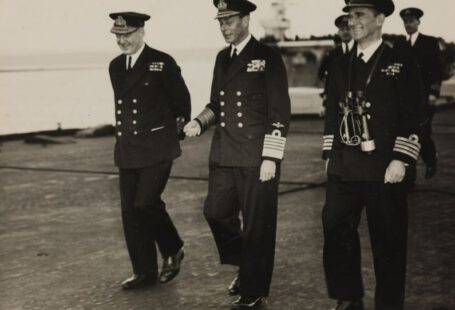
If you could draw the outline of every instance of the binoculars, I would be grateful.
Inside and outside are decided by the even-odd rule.
[[[370,104],[366,102],[366,101],[363,91],[352,92],[350,91],[346,93],[345,101],[340,103],[341,112],[343,115],[342,121],[340,127],[340,135],[343,143],[350,146],[356,146],[360,145],[361,151],[371,154],[376,149],[374,140],[371,136],[368,124],[368,119],[367,110]]]

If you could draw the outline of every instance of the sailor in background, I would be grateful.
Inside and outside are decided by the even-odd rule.
[[[157,244],[163,258],[163,266],[158,279],[163,283],[169,281],[180,271],[180,263],[184,256],[183,243],[167,211],[161,197],[169,177],[173,160],[180,156],[179,129],[181,138],[184,122],[190,120],[190,96],[178,66],[172,57],[160,51],[151,48],[144,43],[144,24],[151,16],[132,12],[110,13],[114,23],[111,32],[115,34],[122,54],[111,61],[109,71],[115,97],[116,139],[114,154],[115,164],[119,167],[122,216],[125,237],[133,269],[134,275],[122,283],[123,288],[131,289],[154,284],[158,276],[157,256],[155,244]]]
[[[425,35],[419,32],[420,20],[424,13],[423,11],[417,8],[406,8],[401,11],[400,15],[403,20],[405,29],[407,33],[407,38],[397,42],[394,46],[399,49],[410,49],[415,58],[418,63],[424,86],[425,94],[425,104],[422,111],[421,128],[421,142],[422,146],[421,153],[422,158],[426,166],[425,178],[429,179],[435,175],[437,167],[437,154],[435,144],[431,137],[432,131],[432,124],[435,108],[434,103],[440,94],[443,67],[442,62],[442,57],[437,38]]]
[[[348,23],[348,15],[344,15],[338,16],[335,20],[335,25],[338,29],[338,35],[340,42],[336,47],[326,53],[321,62],[320,67],[318,73],[319,80],[324,83],[324,91],[321,95],[323,102],[323,107],[321,115],[325,115],[325,107],[327,96],[327,88],[330,69],[331,65],[335,59],[343,55],[348,53],[353,50],[355,42],[352,37]]]
[[[348,15],[344,14],[337,17],[334,22],[335,26],[339,29],[337,34],[341,42],[333,49],[328,51],[322,60],[319,70],[318,77],[322,81],[327,85],[327,81],[329,74],[330,67],[333,61],[337,58],[352,51],[355,42],[352,38],[351,32],[348,23]]]
[[[418,108],[423,97],[417,67],[409,56],[386,45],[382,39],[382,27],[387,16],[393,13],[395,4],[390,0],[348,0],[343,10],[349,13],[349,26],[357,46],[354,51],[335,60],[331,72],[328,86],[323,148],[323,157],[327,163],[328,181],[326,191],[326,202],[322,214],[324,234],[324,246],[323,261],[329,297],[337,300],[336,310],[364,310],[362,299],[364,295],[361,271],[361,251],[358,228],[362,211],[365,206],[373,255],[376,280],[375,310],[402,310],[404,305],[407,241],[407,196],[413,180],[413,173],[420,149],[419,139],[417,135],[419,126]]]
[[[232,309],[256,309],[269,292],[274,262],[279,177],[290,119],[290,103],[286,70],[280,54],[271,48],[258,42],[249,32],[250,13],[256,9],[256,5],[246,0],[214,0],[214,4],[218,9],[217,18],[225,41],[231,45],[219,52],[216,59],[211,90],[210,102],[202,112],[194,120],[187,124],[184,130],[188,136],[196,136],[207,130],[211,126],[216,126],[211,146],[209,165],[209,188],[204,209],[204,214],[212,231],[219,252],[221,263],[239,266],[239,272],[229,288],[229,295],[240,294],[240,298],[232,303]],[[243,227],[239,217],[242,212]]]

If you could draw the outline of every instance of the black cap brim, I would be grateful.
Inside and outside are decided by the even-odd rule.
[[[419,18],[423,17],[424,13],[421,9],[415,8],[407,8],[400,11],[400,16],[401,18],[410,17],[416,17],[414,18],[421,19]]]
[[[392,15],[395,9],[395,6],[392,1],[385,1],[379,6],[374,4],[368,3],[351,3],[346,5],[343,9],[343,11],[348,13],[352,8],[356,8],[363,7],[374,9],[383,14],[386,16],[388,16]]]

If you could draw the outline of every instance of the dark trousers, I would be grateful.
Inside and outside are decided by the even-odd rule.
[[[212,231],[219,253],[221,263],[239,266],[240,280],[240,292],[242,296],[268,296],[273,271],[275,248],[277,212],[279,173],[278,165],[275,179],[262,183],[259,179],[259,167],[249,168],[211,166],[209,173],[209,189],[204,210],[204,214]],[[243,227],[239,218],[241,212],[243,223]]]
[[[134,273],[139,274],[156,274],[158,269],[157,263],[156,242],[163,257],[167,257],[174,254],[182,247],[183,243],[179,236],[177,231],[165,208],[165,204],[161,198],[169,177],[172,165],[172,162],[165,162],[150,167],[135,169],[120,169],[120,188],[123,226],[126,242]]]
[[[435,108],[433,106],[429,106],[426,110],[425,116],[420,129],[421,130],[420,135],[421,151],[420,156],[421,154],[422,159],[427,166],[432,166],[436,165],[437,160],[437,156],[436,147],[434,142],[431,136],[432,134],[432,124],[434,113]]]
[[[384,184],[380,182],[350,182],[342,181],[340,176],[329,175],[326,194],[326,203],[322,213],[324,233],[324,250],[323,257],[324,267],[329,296],[334,299],[341,300],[359,300],[364,296],[361,272],[361,251],[358,227],[363,207],[366,206],[366,212],[371,244],[373,253],[376,282],[375,298],[376,310],[403,310],[405,287],[407,238],[407,195],[410,187],[407,183],[393,184]]]

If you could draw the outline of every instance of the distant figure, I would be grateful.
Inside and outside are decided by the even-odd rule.
[[[421,153],[422,158],[426,166],[425,178],[428,179],[434,176],[437,170],[437,153],[435,144],[431,137],[432,131],[432,122],[435,110],[434,102],[440,95],[441,83],[443,72],[442,56],[437,38],[419,33],[420,18],[424,15],[423,11],[417,8],[406,8],[399,13],[403,20],[405,29],[408,35],[406,40],[398,41],[395,47],[399,49],[410,49],[417,60],[424,84],[425,96],[425,102],[421,124],[421,142],[422,146]]]
[[[134,275],[122,283],[123,289],[133,289],[154,284],[158,276],[156,242],[163,258],[163,266],[158,278],[161,283],[168,282],[178,274],[184,254],[183,243],[165,208],[165,204],[161,198],[169,177],[173,160],[181,155],[178,134],[179,127],[183,127],[182,121],[190,119],[190,96],[179,67],[171,56],[147,46],[144,42],[144,24],[151,16],[132,12],[121,12],[108,15],[115,21],[111,30],[116,36],[122,54],[111,61],[109,71],[115,97],[116,139],[114,155],[115,163],[119,169],[120,192],[124,233],[133,269]]]
[[[420,148],[418,133],[419,125],[418,108],[422,100],[421,83],[417,66],[406,54],[385,44],[382,39],[382,28],[387,16],[392,14],[395,7],[392,0],[348,0],[343,10],[349,13],[348,23],[357,44],[353,51],[334,60],[328,83],[323,150],[323,157],[326,161],[328,178],[326,190],[326,202],[322,213],[324,236],[323,262],[329,297],[338,301],[335,310],[364,310],[363,299],[364,294],[361,263],[361,248],[358,228],[363,208],[365,207],[373,256],[376,282],[374,310],[402,310],[404,306],[407,242],[407,196],[412,184],[415,166]]]
[[[341,15],[336,18],[334,22],[335,25],[338,29],[338,35],[341,41],[341,43],[333,49],[327,52],[323,58],[320,65],[318,75],[319,79],[324,83],[324,91],[321,95],[323,102],[323,109],[324,109],[326,100],[327,88],[327,81],[329,77],[330,69],[331,65],[335,59],[342,55],[347,54],[352,51],[354,46],[355,42],[352,38],[351,32],[348,23],[348,15]],[[326,112],[322,112],[323,115]]]
[[[326,82],[329,74],[329,70],[333,60],[342,55],[349,53],[353,49],[355,41],[352,38],[351,32],[348,23],[348,15],[341,15],[336,18],[334,22],[335,25],[338,29],[338,35],[342,43],[338,45],[333,49],[327,52],[324,58],[322,59],[318,75],[321,81]]]
[[[212,231],[219,252],[221,263],[240,267],[238,273],[228,289],[230,295],[240,294],[240,298],[232,303],[232,309],[257,309],[262,302],[262,298],[268,296],[272,277],[274,262],[280,163],[283,157],[290,118],[290,102],[286,71],[281,55],[275,50],[257,41],[249,32],[250,13],[256,9],[256,5],[246,0],[214,0],[214,4],[218,9],[217,18],[224,40],[231,45],[219,52],[216,59],[211,90],[210,102],[202,112],[184,127],[187,136],[196,136],[207,130],[211,125],[216,125],[211,147],[209,165],[209,187],[204,209],[204,214]],[[243,222],[243,226],[238,215],[241,211]]]

